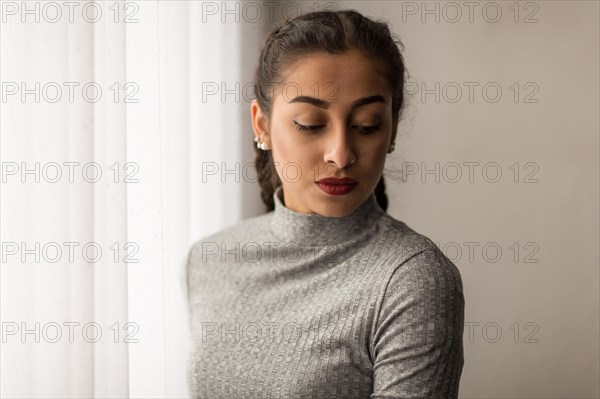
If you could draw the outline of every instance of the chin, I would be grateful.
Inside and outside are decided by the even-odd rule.
[[[322,208],[323,212],[319,212],[321,215],[331,217],[341,217],[346,216],[352,213],[356,208],[354,205],[354,201],[348,198],[348,196],[341,196],[337,197],[329,197],[323,201],[327,201],[327,204]]]
[[[345,195],[336,196],[334,195],[330,195],[324,192],[315,184],[316,194],[313,210],[320,215],[330,217],[342,217],[350,214],[361,204],[356,200],[360,195],[360,190],[356,189]]]

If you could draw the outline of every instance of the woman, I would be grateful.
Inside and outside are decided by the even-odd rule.
[[[263,46],[256,74],[255,98],[250,107],[257,148],[256,167],[267,213],[245,220],[195,243],[190,252],[187,271],[193,345],[189,363],[188,380],[193,398],[456,398],[463,365],[463,326],[464,300],[460,272],[429,239],[388,215],[382,175],[386,154],[392,152],[404,99],[405,69],[402,55],[386,24],[371,20],[354,11],[314,12],[285,22],[270,33]]]

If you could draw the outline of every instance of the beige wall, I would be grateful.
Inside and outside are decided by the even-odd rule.
[[[404,56],[413,81],[431,91],[423,100],[420,91],[414,95],[400,128],[397,148],[386,168],[395,172],[396,180],[387,179],[391,214],[437,242],[462,272],[466,300],[465,327],[465,364],[460,392],[461,398],[599,398],[599,237],[598,233],[599,91],[598,37],[599,3],[594,1],[544,1],[519,3],[519,22],[515,23],[514,1],[500,1],[486,7],[487,14],[482,14],[486,2],[473,2],[473,22],[469,22],[469,7],[458,1],[463,18],[452,24],[457,11],[445,2],[426,1],[429,11],[439,7],[439,23],[435,14],[426,14],[422,22],[423,2],[380,1],[368,2],[339,2],[341,8],[354,8],[372,17],[387,18],[406,46]],[[439,183],[434,173],[421,175],[424,168],[434,170],[439,162]],[[487,22],[496,18],[495,5],[503,12],[497,23]],[[492,102],[497,87],[503,92],[500,100]],[[457,85],[462,89],[462,98],[455,102]],[[435,98],[435,83],[440,83],[438,104]],[[474,88],[472,103],[469,98],[469,84]],[[484,97],[481,90],[487,83],[488,97]],[[473,182],[469,177],[469,165],[473,165]],[[494,183],[498,169],[503,175]],[[463,175],[457,178],[457,163]],[[397,173],[404,166],[406,174]]]

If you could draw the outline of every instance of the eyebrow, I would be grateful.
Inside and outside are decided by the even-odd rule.
[[[331,104],[327,101],[308,96],[298,96],[287,102],[290,103],[297,103],[301,102],[310,104],[319,108],[328,109]],[[371,103],[377,102],[387,104],[387,103],[384,97],[380,95],[375,95],[368,97],[364,98],[354,101],[351,106],[351,110]]]

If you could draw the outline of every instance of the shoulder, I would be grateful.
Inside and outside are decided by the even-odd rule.
[[[205,263],[206,258],[205,254],[215,255],[223,251],[231,250],[250,242],[256,242],[270,237],[270,221],[272,216],[272,212],[248,218],[226,227],[216,232],[207,235],[193,242],[189,248],[187,259],[187,265],[188,273],[200,267]]]
[[[450,296],[457,300],[461,300],[463,293],[463,283],[459,269],[440,249],[430,238],[416,231],[403,222],[397,220],[387,214],[382,217],[382,232],[386,237],[384,251],[387,261],[383,263],[384,284],[379,298],[382,302],[386,298],[396,295],[407,296],[420,296],[426,300]]]
[[[462,278],[458,267],[443,254],[439,248],[426,249],[416,253],[404,261],[398,264],[390,271],[385,296],[393,295],[393,292],[401,287],[407,293],[413,295],[433,296],[438,295],[444,296],[449,295],[463,296],[463,287]]]
[[[398,220],[387,214],[383,214],[379,221],[379,235],[382,253],[390,260],[389,267],[394,267],[404,263],[413,257],[425,251],[440,251],[437,245],[427,236],[418,232],[402,221]]]
[[[193,242],[190,246],[188,250],[183,273],[189,295],[194,292],[194,287],[198,286],[201,281],[205,281],[213,274],[215,269],[210,270],[210,266],[219,261],[222,253],[229,251],[235,251],[238,247],[246,243],[260,240],[270,236],[270,221],[272,216],[272,212],[264,214],[248,218],[221,229],[221,230],[207,235]]]

